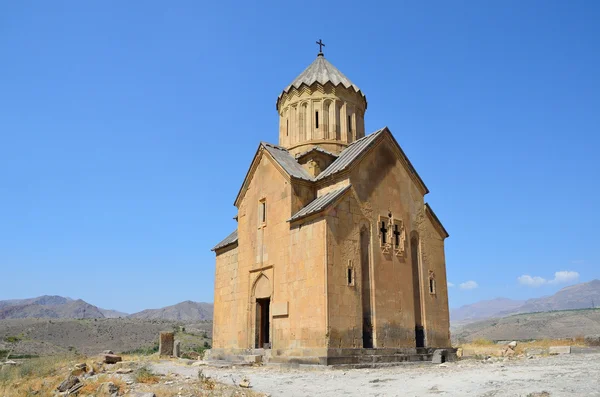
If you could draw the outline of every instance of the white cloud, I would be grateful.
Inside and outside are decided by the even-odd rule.
[[[550,285],[567,283],[575,281],[579,279],[579,273],[574,271],[559,271],[554,273],[554,279],[548,280],[538,276],[523,275],[517,278],[520,284],[532,287],[538,287],[544,285],[550,284]]]
[[[579,276],[579,273],[574,271],[560,271],[555,273],[555,275],[554,279],[549,281],[549,283],[553,284],[566,283],[578,280]]]
[[[465,290],[469,290],[473,289],[478,288],[478,283],[472,280],[469,280],[459,285],[460,289]]]
[[[547,283],[547,280],[538,276],[534,277],[527,275],[523,275],[519,277],[518,276],[518,281],[520,284],[535,287],[537,287]]]
[[[451,288],[455,286],[453,283],[449,282],[447,282],[447,286],[450,288]]]

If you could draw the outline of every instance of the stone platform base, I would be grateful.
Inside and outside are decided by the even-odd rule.
[[[306,349],[290,351],[263,349],[240,349],[236,350],[214,349],[205,352],[205,361],[229,362],[233,365],[269,364],[276,365],[300,365],[363,368],[372,368],[406,364],[407,363],[420,363],[427,362],[440,363],[453,361],[457,360],[456,349],[452,348],[439,349],[435,348],[388,348],[362,349]],[[289,355],[293,352],[297,355]]]

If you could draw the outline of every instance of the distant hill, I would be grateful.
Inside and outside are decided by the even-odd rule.
[[[185,301],[177,304],[158,309],[149,309],[130,315],[129,318],[144,319],[156,319],[189,322],[197,321],[212,320],[213,316],[213,303],[206,303],[189,301]]]
[[[28,299],[24,299],[6,300],[0,301],[0,309],[10,306],[37,305],[60,305],[65,304],[73,300],[72,299],[60,296],[53,296],[46,295],[38,297]]]
[[[451,310],[451,320],[454,326],[485,319],[507,316],[520,313],[544,312],[562,310],[584,309],[600,307],[600,280],[592,280],[592,281],[569,286],[562,289],[553,295],[524,301],[517,301],[505,298],[499,298],[492,300],[479,302]]]
[[[452,331],[452,337],[453,343],[467,342],[475,339],[502,340],[518,340],[570,338],[600,334],[600,309],[581,309],[577,310],[528,313],[514,315],[497,319],[489,319],[459,326]]]
[[[513,300],[506,298],[495,298],[497,299],[481,301],[473,304],[463,306],[457,309],[451,310],[451,322],[470,322],[490,318],[498,315],[503,312],[516,309],[522,306],[525,302],[523,301]]]
[[[99,308],[99,311],[103,314],[104,318],[125,318],[129,316],[129,314],[122,312],[114,310],[110,310],[104,309]]]
[[[523,305],[515,309],[500,313],[505,315],[519,313],[543,312],[548,311],[563,310],[582,309],[600,307],[600,280],[592,280],[592,281],[578,284],[566,287],[558,291],[555,295],[540,298],[527,300]]]
[[[25,303],[7,304],[0,308],[0,319],[35,318],[104,318],[104,316],[98,308],[82,300],[70,300],[55,305],[54,301],[41,301],[41,303],[29,303],[27,299]]]
[[[125,318],[190,322],[212,320],[214,304],[188,301],[162,308],[145,310],[131,315],[118,311],[99,308],[80,299],[76,300],[59,296],[41,296],[36,298],[0,301],[0,319],[48,318],[65,319],[102,318]]]

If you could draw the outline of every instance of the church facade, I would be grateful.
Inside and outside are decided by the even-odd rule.
[[[213,248],[216,256],[213,339],[212,355],[242,354],[258,349],[268,351],[273,360],[328,364],[336,362],[332,358],[382,350],[396,353],[418,353],[420,348],[450,348],[449,317],[444,242],[448,234],[424,198],[428,190],[387,126],[366,136],[364,122],[367,103],[364,93],[319,53],[315,61],[278,95],[276,106],[280,121],[278,145],[260,143],[235,201],[237,229]]]

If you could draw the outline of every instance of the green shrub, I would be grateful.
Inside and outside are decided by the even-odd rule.
[[[4,338],[4,341],[8,343],[16,343],[23,339],[22,338],[18,336],[8,336]]]
[[[158,352],[159,349],[159,345],[160,344],[156,343],[152,346],[140,347],[141,348],[133,349],[128,351],[122,352],[122,354],[133,355],[151,355]]]

